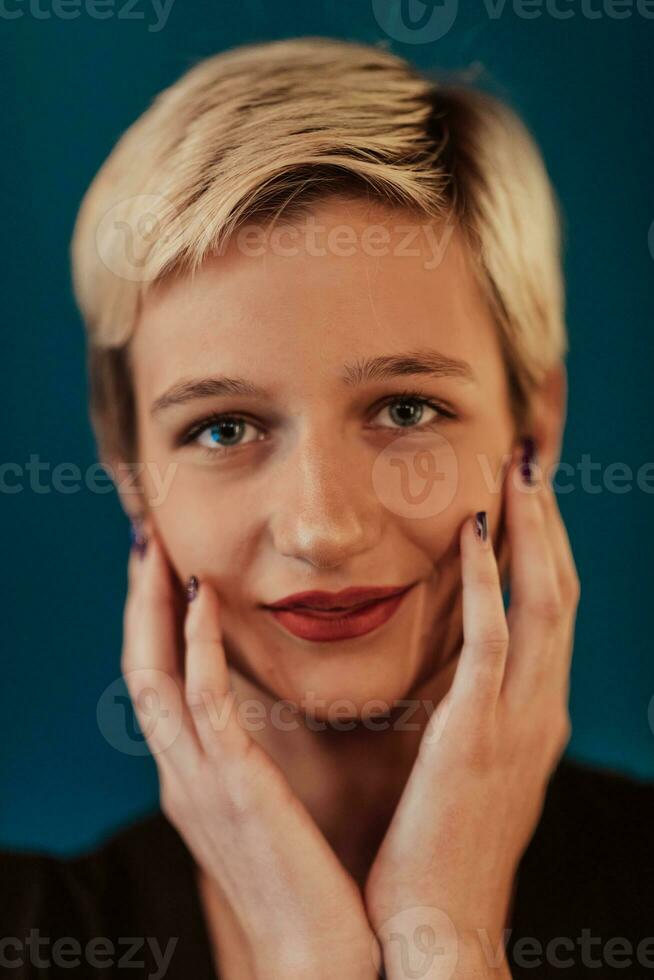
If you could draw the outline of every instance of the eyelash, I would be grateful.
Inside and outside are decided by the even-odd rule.
[[[440,416],[425,423],[405,427],[377,426],[377,428],[402,432],[403,427],[409,430],[430,430],[446,421],[455,420],[458,415],[444,405],[413,390],[408,390],[388,397],[376,407],[376,413],[389,406],[397,403],[408,402],[433,409]],[[256,424],[246,416],[235,413],[224,412],[211,414],[194,422],[181,436],[179,444],[183,446],[190,444],[209,427],[225,421],[241,421],[252,425],[257,428]],[[240,444],[232,446],[222,446],[218,444],[214,447],[199,446],[205,454],[211,457],[218,455],[228,455],[231,450],[238,448]]]

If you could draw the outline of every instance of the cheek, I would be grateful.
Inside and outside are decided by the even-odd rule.
[[[156,504],[156,487],[149,485],[148,494],[152,518],[164,544],[171,564],[182,582],[191,574],[209,577],[220,589],[221,583],[228,592],[230,582],[238,581],[239,573],[244,569],[251,554],[257,526],[256,502],[244,500],[242,485],[224,486],[208,473],[201,474],[179,466],[167,492]]]
[[[457,492],[453,503],[463,517],[480,510],[487,510],[490,519],[498,516],[501,510],[504,491],[505,473],[511,458],[513,447],[511,428],[507,425],[503,426],[498,418],[497,428],[486,431],[482,425],[476,426],[464,449],[458,455],[458,471]]]
[[[458,456],[455,484],[445,486],[441,496],[436,492],[420,507],[416,507],[416,514],[414,518],[402,516],[398,521],[403,539],[411,541],[432,563],[441,565],[441,571],[445,571],[448,562],[457,560],[460,553],[459,538],[464,521],[480,510],[486,510],[490,527],[496,528],[500,518],[503,496],[502,457],[471,453]]]
[[[498,510],[505,466],[510,457],[511,447],[510,430],[499,417],[494,429],[485,418],[466,426],[428,435],[417,433],[390,442],[376,458],[372,471],[372,484],[377,497],[387,511],[410,527],[413,522],[419,530],[418,535],[438,536],[442,529],[464,519],[466,515],[485,508],[491,515]]]

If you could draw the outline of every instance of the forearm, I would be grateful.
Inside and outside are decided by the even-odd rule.
[[[275,972],[275,978],[300,978],[309,980],[379,980],[383,964],[383,952],[379,941],[367,922],[359,922],[355,915],[351,915],[349,921],[323,920],[319,929],[308,936],[296,933],[282,944],[283,951],[278,944],[279,957],[284,969]]]
[[[258,960],[253,966],[250,976],[253,980],[288,980],[292,978],[316,980],[380,980],[381,967],[378,969],[373,960],[372,955],[368,954],[362,958],[357,953],[353,954],[339,944],[338,949],[332,949],[332,953],[317,958],[314,951],[308,951],[300,945],[293,946],[287,945],[282,954],[277,955],[272,950],[267,960]]]
[[[351,915],[346,923],[324,918],[322,924],[308,935],[289,912],[282,926],[278,917],[269,923],[260,915],[247,913],[237,916],[226,897],[215,881],[199,870],[199,889],[206,915],[217,975],[228,980],[288,980],[292,978],[310,978],[314,980],[380,980],[376,965],[381,962],[381,951],[372,931],[363,923],[358,931],[356,915]]]
[[[298,958],[286,957],[283,961],[271,962],[269,964],[256,966],[248,978],[252,980],[289,980],[289,978],[306,978],[312,980],[380,980],[380,973],[374,966],[370,958],[365,962],[361,963],[355,962],[348,958],[344,962],[337,957],[325,959],[318,962],[313,957],[307,958],[300,956]]]

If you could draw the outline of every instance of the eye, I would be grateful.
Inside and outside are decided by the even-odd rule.
[[[200,421],[187,432],[183,440],[183,444],[196,444],[210,453],[224,451],[234,447],[258,440],[262,435],[260,431],[256,426],[239,416],[224,415],[211,417]]]
[[[384,421],[377,423],[384,427],[415,428],[429,427],[444,419],[452,419],[456,416],[450,411],[430,400],[418,395],[404,394],[399,396],[395,396],[385,404],[375,418],[383,418],[385,412],[390,420],[390,425]]]

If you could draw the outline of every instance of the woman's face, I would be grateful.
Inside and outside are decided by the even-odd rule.
[[[515,441],[506,373],[494,324],[470,269],[459,231],[375,204],[332,198],[313,208],[310,217],[279,228],[276,239],[241,235],[194,276],[162,282],[148,297],[131,344],[142,478],[151,518],[182,583],[192,574],[212,584],[221,599],[224,642],[232,666],[269,693],[324,718],[335,700],[345,699],[338,717],[359,715],[380,702],[390,707],[444,667],[460,637],[452,628],[460,611],[459,535],[462,522],[477,510],[487,510],[490,533],[497,533],[502,503],[502,466]],[[328,638],[319,623],[309,639],[299,614],[282,622],[265,605],[306,590],[336,592],[352,586],[411,586],[389,619],[357,636]]]

